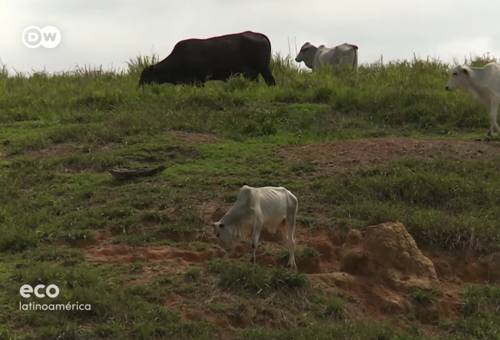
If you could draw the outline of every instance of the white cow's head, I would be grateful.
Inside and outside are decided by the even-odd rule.
[[[229,251],[233,248],[233,234],[231,230],[231,226],[227,226],[221,222],[219,221],[220,222],[216,222],[212,223],[216,237],[221,241],[222,245],[225,249]]]
[[[308,42],[306,42],[301,48],[299,54],[296,56],[295,61],[299,63],[303,61],[306,65],[308,67],[312,69],[313,67],[313,62],[317,49],[318,48]]]
[[[446,86],[446,90],[451,91],[457,89],[466,89],[470,86],[470,82],[471,70],[468,66],[456,66],[450,73],[450,77]]]

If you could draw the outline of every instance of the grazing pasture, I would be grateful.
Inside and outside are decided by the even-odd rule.
[[[207,82],[204,87],[164,85],[137,86],[141,70],[158,59],[143,56],[130,61],[127,71],[113,72],[85,68],[54,75],[41,72],[8,76],[5,68],[0,78],[0,338],[89,339],[109,338],[230,339],[367,339],[412,338],[494,339],[500,337],[499,273],[495,271],[500,244],[500,139],[485,139],[489,124],[487,112],[468,94],[444,91],[451,66],[435,60],[417,60],[359,66],[357,74],[344,70],[334,76],[328,69],[313,73],[300,71],[290,59],[275,56],[271,69],[277,85],[272,87],[237,76],[226,82]],[[280,243],[280,235],[263,235],[255,266],[250,265],[250,243],[240,243],[236,257],[224,258],[211,227],[235,201],[239,187],[244,186],[285,186],[298,197],[296,272],[286,269],[288,251]],[[381,282],[371,286],[367,277],[344,274],[340,257],[366,227],[389,221],[400,221],[435,267],[439,282],[431,287],[396,288]],[[24,284],[57,284],[61,292],[55,302],[91,303],[92,311],[19,311],[19,287]],[[167,168],[157,175],[118,181],[107,172],[114,168],[154,168],[162,165]],[[477,59],[473,64],[484,64],[487,60]]]

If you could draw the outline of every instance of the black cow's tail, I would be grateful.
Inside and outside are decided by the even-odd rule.
[[[272,47],[270,39],[264,34],[260,33],[261,35],[262,36],[267,40],[269,49],[269,58],[268,56],[269,60],[266,62],[270,63],[271,62],[272,54]]]
[[[356,45],[350,44],[350,45],[354,50],[354,54],[353,65],[352,63],[353,70],[357,69],[358,50],[358,46]]]
[[[261,70],[261,74],[263,77],[267,85],[272,86],[276,85],[276,82],[272,74],[270,67],[270,65],[272,57],[272,48],[270,39],[264,34],[260,33],[259,33],[261,36],[265,38],[268,44],[269,51],[265,57],[266,57],[265,64],[260,67],[264,68]]]

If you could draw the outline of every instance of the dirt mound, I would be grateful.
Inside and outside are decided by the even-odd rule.
[[[414,287],[429,289],[437,285],[438,281],[435,268],[430,259],[423,255],[414,240],[401,223],[389,223],[382,224],[368,227],[362,231],[356,230],[350,231],[342,248],[341,257],[341,270],[354,275],[372,278],[394,289],[400,289]]]
[[[355,167],[363,167],[380,164],[408,156],[423,158],[439,158],[448,157],[454,159],[477,159],[497,156],[500,150],[500,142],[489,142],[423,139],[389,138],[373,138],[369,139],[346,140],[334,142],[285,147],[278,151],[279,155],[293,165],[298,164],[309,163],[314,166],[315,172],[327,174],[337,172]]]
[[[423,306],[415,302],[411,292],[417,291],[427,295],[441,294],[443,290],[432,261],[422,253],[414,240],[401,223],[393,222],[388,222],[358,230],[350,230],[339,250],[331,261],[340,264],[331,272],[323,272],[309,275],[313,283],[319,287],[335,294],[339,294],[354,302],[359,310],[359,314],[373,313],[381,316],[386,315],[415,313],[422,322],[433,322],[439,319],[439,313],[449,315],[455,313],[458,308],[456,291],[455,286],[448,287],[452,294],[443,294],[441,301]],[[321,268],[326,268],[323,260]]]
[[[321,254],[321,270],[308,276],[313,285],[329,293],[341,296],[350,302],[355,314],[361,316],[369,314],[382,318],[395,315],[411,315],[423,323],[436,324],[440,319],[459,317],[461,310],[461,294],[466,284],[474,283],[483,284],[499,282],[500,274],[500,252],[484,256],[475,256],[471,254],[428,250],[424,252],[420,250],[414,240],[401,223],[388,222],[381,224],[367,227],[361,230],[350,230],[341,244],[327,235],[316,235],[314,243],[309,243],[309,246],[318,245],[322,247],[315,247]]]

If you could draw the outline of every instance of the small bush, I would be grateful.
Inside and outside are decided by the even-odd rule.
[[[413,301],[419,304],[420,305],[426,306],[430,305],[434,303],[436,298],[436,291],[430,290],[426,290],[417,288],[410,290],[410,296],[412,297]]]
[[[275,289],[286,288],[304,288],[307,284],[307,280],[304,274],[298,273],[288,270],[281,268],[277,268],[272,271],[270,279],[270,286]]]
[[[219,285],[222,287],[233,290],[244,290],[256,293],[270,288],[267,273],[263,268],[249,264],[245,264],[236,262],[214,261],[209,264],[209,271],[218,274],[219,278]]]
[[[259,266],[251,264],[246,264],[238,262],[218,261],[212,261],[209,265],[209,271],[219,276],[219,286],[233,290],[241,290],[254,293],[267,292],[274,290],[304,288],[307,283],[306,277],[302,274],[298,274],[282,268],[277,268],[272,270],[263,268]]]
[[[201,276],[201,271],[199,267],[191,267],[184,275],[184,277],[185,281],[189,282],[198,281]]]
[[[345,318],[345,303],[343,299],[334,296],[327,300],[327,302],[325,308],[325,315],[329,318],[337,320],[341,320]]]

